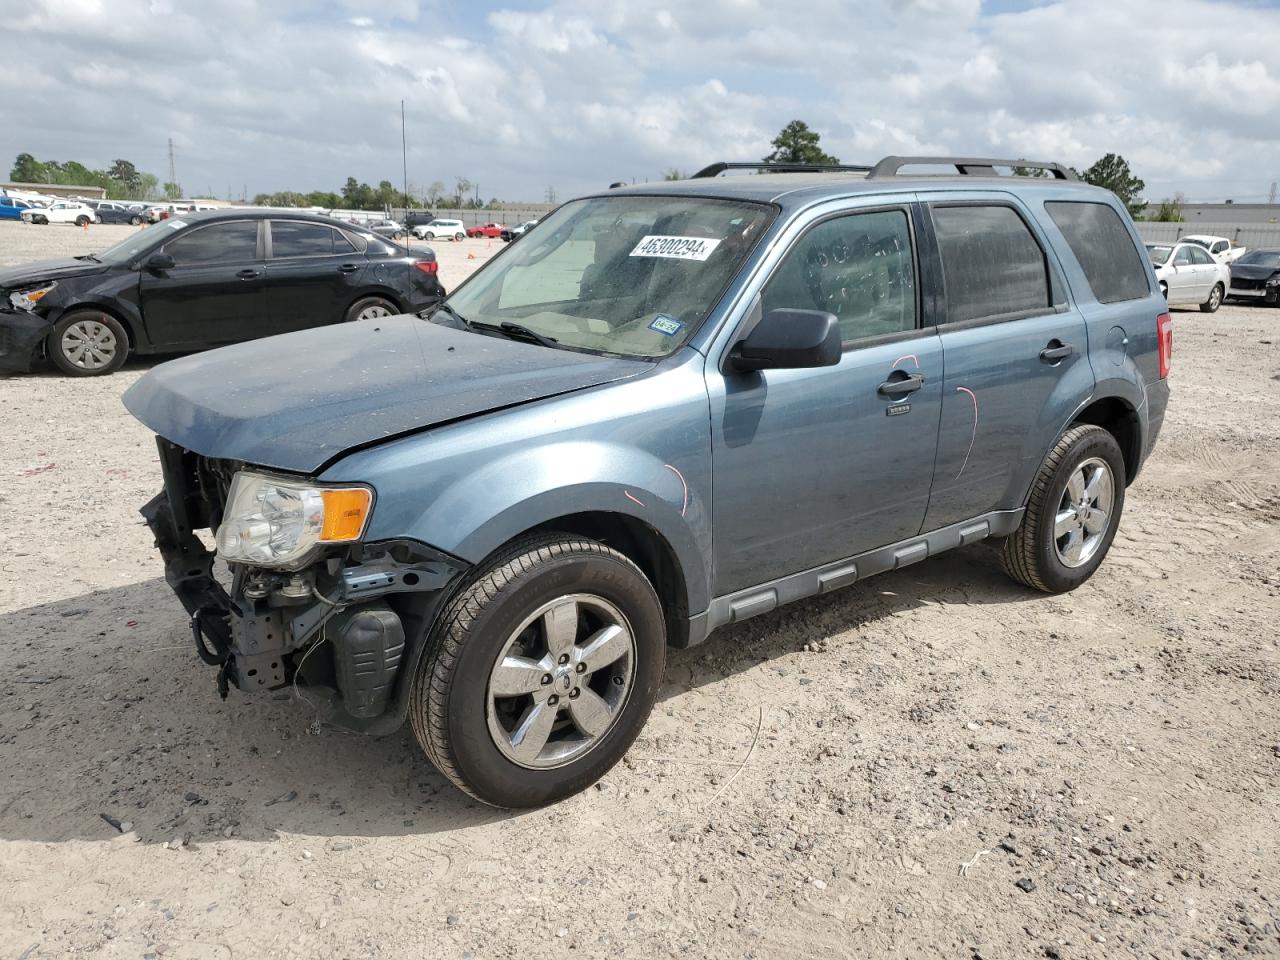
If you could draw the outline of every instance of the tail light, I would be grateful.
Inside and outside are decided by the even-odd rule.
[[[1159,360],[1159,377],[1163,379],[1167,378],[1170,371],[1173,342],[1172,319],[1170,314],[1164,313],[1157,317],[1158,352]]]
[[[413,265],[422,272],[430,275],[434,275],[438,273],[438,262],[434,260],[416,260]]]

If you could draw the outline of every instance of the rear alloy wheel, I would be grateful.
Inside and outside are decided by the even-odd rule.
[[[454,241],[461,241],[465,239],[466,235],[461,232],[455,234]]]
[[[119,322],[107,314],[92,310],[77,310],[67,315],[58,322],[48,336],[47,349],[50,358],[59,369],[72,376],[90,376],[110,373],[122,366],[127,358],[129,349],[127,335]]]
[[[435,234],[429,231],[423,234],[422,239],[429,241],[435,240]]]
[[[552,803],[584,789],[612,768],[634,741],[652,709],[662,679],[666,639],[662,606],[648,579],[626,556],[599,542],[567,534],[550,534],[516,542],[473,575],[444,609],[430,637],[412,682],[409,713],[416,739],[437,769],[468,794],[495,807],[526,808]]]
[[[1214,286],[1210,293],[1208,300],[1200,305],[1200,310],[1205,313],[1213,313],[1218,310],[1222,302],[1224,290],[1222,284],[1220,283]]]
[[[1112,433],[1096,425],[1078,425],[1067,430],[1046,458],[1034,482],[1021,526],[1001,543],[1002,566],[1010,576],[1029,587],[1049,593],[1070,592],[1088,579],[1102,562],[1118,528],[1125,497],[1125,467],[1121,451]]]
[[[365,320],[375,320],[395,315],[401,312],[395,304],[382,297],[366,297],[355,302],[349,309],[345,318],[347,322]]]

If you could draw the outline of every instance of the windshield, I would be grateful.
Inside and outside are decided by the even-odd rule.
[[[1146,244],[1152,263],[1158,266],[1162,266],[1168,261],[1173,248],[1168,245],[1164,245]]]
[[[118,243],[93,255],[103,263],[122,264],[130,263],[141,254],[174,232],[186,226],[186,222],[178,219],[168,219],[152,225],[140,231],[134,232]]]
[[[1266,267],[1280,270],[1280,251],[1252,251],[1237,259],[1236,264]]]
[[[773,208],[759,204],[674,197],[621,196],[581,200],[566,204],[472,278],[447,301],[455,314],[476,325],[517,324],[566,348],[647,358],[666,356],[685,343],[715,306],[736,271],[774,216]]]

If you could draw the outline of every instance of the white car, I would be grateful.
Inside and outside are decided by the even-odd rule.
[[[1236,260],[1246,252],[1246,247],[1233,245],[1232,241],[1225,237],[1206,235],[1188,235],[1181,238],[1181,242],[1188,242],[1193,243],[1209,251],[1218,260],[1225,263],[1229,263]]]
[[[43,224],[58,223],[72,223],[79,226],[99,221],[95,211],[86,205],[75,201],[59,200],[46,207],[24,210],[21,215],[22,222]]]
[[[1203,247],[1193,242],[1185,242],[1185,238],[1175,243],[1150,243],[1146,244],[1162,293],[1170,305],[1198,305],[1203,312],[1212,313],[1219,308],[1230,285],[1230,267],[1216,259]]]
[[[411,232],[415,238],[429,240],[453,238],[460,241],[466,239],[466,228],[461,220],[445,219],[434,219],[426,224],[421,224],[413,227]]]

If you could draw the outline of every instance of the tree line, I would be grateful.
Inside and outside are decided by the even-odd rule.
[[[181,185],[174,183],[160,184],[158,176],[138,170],[132,162],[118,158],[106,169],[94,170],[77,161],[37,160],[31,153],[19,153],[10,171],[10,181],[22,183],[69,186],[89,186],[103,188],[111,199],[138,199],[142,200],[175,199],[182,197]]]
[[[410,183],[408,193],[396,188],[389,180],[383,180],[375,187],[349,176],[340,192],[316,191],[305,193],[290,191],[257,194],[253,199],[256,205],[287,207],[320,207],[326,209],[382,210],[391,208],[420,209],[435,208],[446,204],[452,208],[479,209],[501,209],[502,203],[494,197],[485,203],[472,193],[476,185],[464,176],[455,179],[452,191],[448,190],[443,181],[435,181],[423,188],[416,188]]]

